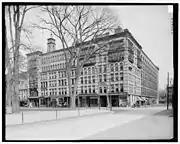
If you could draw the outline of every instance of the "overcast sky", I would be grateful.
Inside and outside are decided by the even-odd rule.
[[[170,72],[171,77],[173,74],[173,45],[172,40],[173,38],[171,32],[170,15],[168,12],[168,6],[110,6],[110,7],[113,11],[119,18],[123,27],[129,29],[129,30],[142,47],[144,51],[155,64],[156,65],[160,68],[159,73],[159,88],[164,88],[167,83],[167,72]],[[47,48],[47,38],[49,38],[50,34],[49,32],[43,32],[39,30],[33,30],[33,35],[32,42],[36,45],[42,47],[45,52],[46,52]],[[37,21],[37,19],[36,15],[40,14],[38,9],[31,11],[27,16],[25,20],[33,22]],[[57,45],[56,49],[59,49],[58,43],[56,43]]]

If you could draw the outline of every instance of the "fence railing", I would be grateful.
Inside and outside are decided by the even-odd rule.
[[[20,125],[30,123],[41,122],[46,121],[57,120],[69,118],[84,116],[103,113],[109,112],[109,110],[105,108],[83,108],[72,110],[66,110],[56,109],[56,108],[49,111],[24,111],[17,114],[6,114],[6,126],[15,125]]]

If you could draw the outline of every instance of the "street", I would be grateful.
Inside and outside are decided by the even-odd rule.
[[[84,138],[85,139],[93,139],[97,140],[106,139],[110,139],[115,140],[113,139],[126,140],[138,140],[163,139],[168,139],[172,138],[173,130],[173,125],[172,110],[166,111],[168,110],[165,110],[155,114],[153,114],[153,110],[144,110],[138,109],[134,111],[126,111],[126,113],[131,113],[132,115],[145,114],[145,117],[142,118],[120,126],[115,127],[99,133],[97,133],[88,137]],[[118,114],[116,113],[120,114],[120,111],[117,110],[115,113]]]
[[[166,107],[149,107],[147,108],[113,108],[113,113],[109,113],[102,115],[96,115],[88,117],[81,117],[73,119],[69,119],[65,121],[52,121],[18,126],[10,126],[6,128],[6,139],[9,140],[75,140],[108,139],[168,139],[172,138],[173,132],[173,118],[171,115],[171,111],[166,112]]]

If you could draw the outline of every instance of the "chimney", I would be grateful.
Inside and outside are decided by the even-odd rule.
[[[115,34],[123,32],[123,30],[119,25],[115,30],[114,28]]]

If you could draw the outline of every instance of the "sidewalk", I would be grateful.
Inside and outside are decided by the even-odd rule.
[[[7,127],[6,130],[6,139],[9,140],[79,140],[83,138],[108,129],[114,127],[118,125],[122,125],[129,122],[139,119],[143,117],[143,115],[131,116],[133,115],[124,114],[118,115],[114,115],[111,113],[107,113],[107,114],[88,117],[81,117],[77,119],[69,119],[65,121],[52,121],[44,123],[38,123],[31,125],[24,125],[12,127]]]
[[[18,126],[10,127],[6,127],[6,139],[9,140],[78,140],[89,137],[90,136],[109,129],[114,127],[121,126],[125,124],[142,118],[145,117],[145,114],[131,115],[133,114],[123,113],[116,114],[110,113],[105,113],[107,114],[93,116],[89,117],[80,117],[76,119],[69,119],[62,121],[58,120],[56,121],[52,121],[41,123],[37,123],[30,125],[30,124]],[[158,109],[151,114],[154,114],[163,110],[162,109]]]
[[[23,124],[38,122],[45,121],[56,120],[70,118],[82,116],[84,116],[98,114],[108,113],[110,111],[105,109],[107,108],[102,108],[99,110],[98,108],[94,108],[92,109],[81,109],[61,111],[62,110],[46,111],[27,111],[21,112],[17,114],[6,114],[6,126],[16,125]]]

